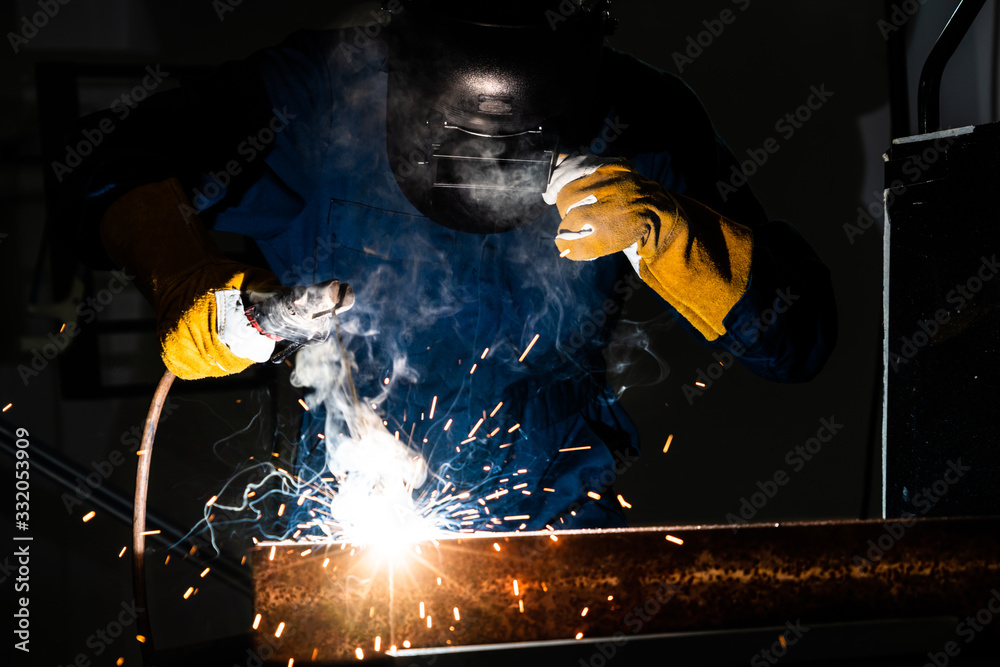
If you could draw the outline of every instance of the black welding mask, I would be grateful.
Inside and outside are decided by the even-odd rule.
[[[614,29],[609,0],[393,0],[385,4],[391,13],[387,129],[388,155],[399,187],[418,211],[439,224],[464,232],[489,233],[508,231],[535,220],[547,209],[542,199],[561,145],[573,120],[585,114],[596,79],[604,37]]]

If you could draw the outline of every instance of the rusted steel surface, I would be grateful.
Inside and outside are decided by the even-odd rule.
[[[461,535],[403,547],[390,557],[383,549],[342,544],[262,544],[253,550],[257,642],[277,646],[274,661],[297,663],[369,659],[395,649],[399,652],[474,645],[632,637],[681,631],[780,626],[788,622],[818,623],[976,613],[995,595],[1000,599],[1000,518],[857,521],[504,534]]]

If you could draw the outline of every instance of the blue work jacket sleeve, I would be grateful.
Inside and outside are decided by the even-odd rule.
[[[720,137],[698,96],[681,79],[619,52],[606,50],[604,81],[611,82],[606,93],[611,110],[605,125],[617,131],[601,135],[599,155],[629,157],[640,172],[672,191],[686,195],[753,231],[754,243],[750,280],[746,292],[723,320],[727,333],[709,342],[665,301],[660,300],[692,337],[711,347],[726,349],[754,374],[778,382],[803,382],[817,376],[832,352],[837,338],[837,311],[830,271],[804,237],[787,221],[769,219],[731,150]]]

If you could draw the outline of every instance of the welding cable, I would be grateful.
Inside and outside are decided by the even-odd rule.
[[[141,447],[142,453],[138,460],[133,516],[133,549],[132,556],[133,592],[138,614],[137,623],[139,634],[146,638],[141,647],[143,663],[146,667],[153,667],[154,648],[148,607],[145,571],[145,529],[148,482],[153,444],[161,412],[175,376],[171,371],[166,370],[156,389],[145,422]]]

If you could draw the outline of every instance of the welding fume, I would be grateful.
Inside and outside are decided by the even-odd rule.
[[[509,531],[625,526],[622,505],[615,495],[617,457],[639,455],[639,434],[607,381],[606,348],[626,302],[636,290],[650,291],[684,334],[712,349],[727,350],[753,373],[776,382],[806,382],[820,372],[836,341],[836,310],[828,269],[788,221],[770,219],[747,184],[722,195],[717,187],[737,164],[694,93],[683,81],[605,44],[618,25],[611,0],[512,0],[474,3],[451,0],[391,0],[356,28],[297,31],[281,43],[152,95],[68,182],[81,214],[69,232],[92,266],[125,270],[156,310],[158,337],[165,366],[185,382],[240,373],[254,364],[288,357],[305,406],[294,466],[283,489],[293,497],[282,537],[398,538],[410,530]],[[228,259],[207,230],[241,234],[255,241],[267,266],[250,266]],[[799,295],[793,307],[773,308],[783,292]],[[777,314],[766,329],[757,325],[764,310]],[[249,136],[261,150],[241,151]]]

